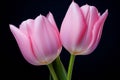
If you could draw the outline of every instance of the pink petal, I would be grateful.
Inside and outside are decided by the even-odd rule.
[[[89,15],[90,15],[88,19],[90,19],[87,21],[89,21],[88,25],[91,29],[93,27],[95,23],[98,19],[99,18],[98,13],[98,11],[96,7],[92,6],[90,6]]]
[[[95,24],[92,32],[93,38],[91,42],[91,43],[88,48],[89,50],[88,54],[92,52],[97,46],[100,40],[101,36],[104,23],[108,15],[108,10],[106,10],[102,16],[101,15],[99,19]]]
[[[85,19],[87,20],[87,19],[89,12],[90,6],[86,4],[87,5],[84,5],[81,7],[80,8],[83,14]]]
[[[52,24],[54,29],[56,29],[53,31],[57,31],[56,32],[57,36],[56,34],[58,42],[60,47],[61,47],[61,42],[60,38],[59,31],[56,24],[53,16],[51,12],[49,12],[49,15],[48,13],[47,18],[51,24]]]
[[[70,51],[75,49],[77,45],[79,45],[85,32],[86,26],[85,22],[84,17],[78,5],[73,1],[68,9],[68,10],[62,23],[60,33],[61,39],[64,47],[69,51]]]
[[[99,17],[98,16],[98,12],[96,8],[97,7],[91,6],[90,7],[88,15],[90,16],[87,17],[88,23],[87,22],[88,25],[87,30],[84,37],[81,45],[83,49],[86,49],[91,42],[92,40],[92,33],[93,27],[95,23],[98,19]]]
[[[30,19],[27,20],[22,22],[20,26],[20,30],[25,34],[28,36],[32,34],[32,31],[34,27],[33,23],[34,25],[34,20]]]
[[[24,33],[14,26],[12,25],[10,25],[10,29],[13,34],[15,38],[22,53],[25,59],[30,63],[34,65],[39,65],[39,63],[35,57],[31,48],[31,45],[29,39]]]
[[[31,38],[33,43],[34,50],[36,54],[36,56],[37,56],[39,60],[42,65],[51,63],[59,54],[58,51],[59,53],[59,46],[58,42],[56,38],[56,30],[55,32],[53,25],[43,16],[42,15],[38,16],[35,20],[34,27],[35,27],[34,29],[34,33],[31,37],[33,38]]]
[[[51,12],[49,12],[47,16],[47,18],[52,25],[57,29],[55,30],[59,30],[57,28],[57,26],[55,22],[54,18]]]

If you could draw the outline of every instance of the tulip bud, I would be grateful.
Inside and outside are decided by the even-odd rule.
[[[16,26],[10,25],[10,29],[14,36],[17,42],[21,52],[24,57],[30,64],[37,65],[47,65],[54,61],[59,55],[61,51],[62,47],[62,45],[60,39],[59,33],[56,25],[52,14],[50,12],[47,17],[41,16],[43,15],[38,16],[35,20],[31,19],[29,19],[25,21],[23,21],[19,28],[14,27]]]
[[[94,6],[87,5],[87,4],[81,7],[77,6],[79,5],[77,4],[73,1],[69,7],[67,12],[62,23],[60,33],[61,40],[63,45],[71,54],[76,55],[85,55],[89,54],[94,51],[98,44],[99,43],[102,32],[103,26],[108,14],[108,10],[106,10],[101,16],[99,13],[96,7]]]

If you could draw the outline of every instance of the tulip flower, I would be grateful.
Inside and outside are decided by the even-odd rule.
[[[53,62],[59,55],[61,51],[62,47],[62,45],[60,39],[58,30],[52,14],[50,13],[46,16],[48,17],[45,17],[41,15],[37,17],[37,18],[33,20],[34,19],[29,19],[25,21],[22,22],[19,28],[15,27],[14,25],[10,25],[10,29],[14,36],[16,40],[21,52],[24,57],[30,64],[37,65],[47,65]]]
[[[101,16],[100,14],[95,6],[91,6],[86,4],[81,7],[79,7],[79,5],[73,1],[72,1],[71,5],[70,5],[66,14],[63,21],[61,26],[60,35],[62,43],[65,48],[71,55],[68,69],[67,80],[71,80],[72,71],[74,63],[75,57],[75,55],[86,55],[92,53],[94,51],[98,44],[99,43],[102,32],[103,26],[108,14],[108,10],[106,10]]]
[[[67,12],[65,16],[61,26],[60,35],[62,42],[63,45],[71,54],[76,55],[86,55],[91,53],[97,46],[100,40],[101,35],[102,33],[103,25],[106,19],[108,14],[108,10],[106,10],[101,16],[100,14],[95,6],[91,6],[86,4],[81,7],[77,6],[79,5],[77,4],[73,1],[69,7]]]

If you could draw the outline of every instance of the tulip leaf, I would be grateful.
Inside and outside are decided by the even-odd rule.
[[[52,64],[56,74],[59,80],[67,80],[67,74],[63,64],[62,63],[60,59],[60,57],[56,58],[56,59]]]
[[[49,80],[53,80],[51,73],[49,76]]]

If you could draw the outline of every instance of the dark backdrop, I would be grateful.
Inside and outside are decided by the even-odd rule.
[[[24,80],[22,79],[42,80],[48,80],[49,72],[47,67],[45,66],[40,66],[38,67],[31,65],[25,61],[23,57],[11,32],[10,33],[9,24],[13,24],[17,26],[19,26],[21,22],[29,18],[34,18],[38,16],[39,14],[46,15],[49,11],[53,13],[55,19],[59,29],[66,12],[71,2],[71,0],[1,0],[0,3],[0,53],[0,65],[1,69],[0,73],[3,73],[0,76],[4,78],[3,80],[7,79],[8,78],[12,80],[18,80],[16,79]],[[77,56],[76,59],[74,68],[73,73],[73,79],[71,80],[105,80],[113,78],[113,80],[118,80],[120,71],[120,65],[119,67],[120,61],[120,53],[119,48],[120,50],[119,41],[120,34],[119,31],[120,27],[119,22],[120,24],[119,13],[120,9],[118,8],[120,7],[118,1],[114,0],[75,0],[76,4],[77,3],[81,6],[87,3],[87,4],[96,6],[101,14],[107,9],[108,9],[109,13],[108,17],[105,23],[101,40],[98,46],[95,51],[91,54],[86,56]],[[69,60],[69,53],[63,48],[61,55],[61,59],[67,70],[67,68]]]

